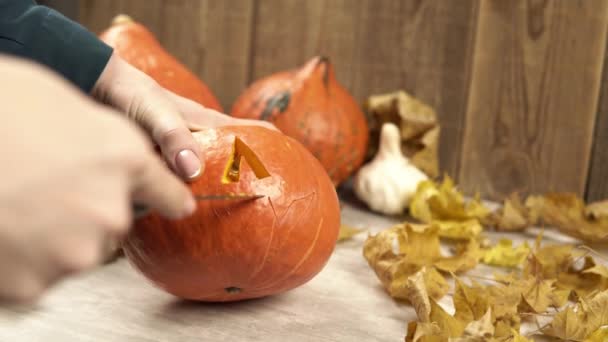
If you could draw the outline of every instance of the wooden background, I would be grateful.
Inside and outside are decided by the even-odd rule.
[[[608,23],[608,1],[601,0],[289,0],[83,0],[39,1],[54,6],[96,33],[106,28],[115,14],[125,13],[148,26],[166,48],[199,75],[213,90],[227,110],[238,95],[253,80],[277,71],[295,67],[317,54],[327,55],[333,60],[339,81],[361,101],[373,94],[403,89],[433,106],[439,114],[442,127],[440,155],[441,169],[456,179],[467,192],[479,191],[488,198],[499,198],[511,192],[573,191],[594,200],[608,197],[608,78],[606,46]]]

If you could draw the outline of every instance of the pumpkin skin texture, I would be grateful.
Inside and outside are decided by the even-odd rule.
[[[336,80],[333,68],[329,60],[323,57],[315,57],[299,69],[280,72],[258,80],[248,87],[235,102],[231,111],[232,116],[242,118],[251,118],[270,121],[284,133],[301,142],[322,164],[336,186],[342,183],[360,167],[364,160],[368,144],[368,125],[364,114],[356,101]]]
[[[129,261],[157,286],[178,297],[189,300],[215,302],[235,301],[272,295],[293,289],[309,281],[323,268],[333,251],[338,237],[340,222],[340,208],[336,191],[320,163],[297,141],[276,131],[254,126],[227,126],[193,133],[205,154],[206,168],[201,178],[189,184],[194,194],[254,193],[266,196],[255,200],[199,200],[197,211],[190,217],[178,220],[167,220],[154,213],[137,220],[126,238],[123,249]],[[220,182],[234,145],[236,135],[253,150],[269,172],[271,176],[257,179],[246,160],[241,159],[240,181],[227,184]]]
[[[109,28],[99,34],[99,38],[114,49],[119,56],[133,66],[151,77],[163,87],[181,96],[196,102],[208,108],[223,112],[222,106],[206,84],[195,75],[185,66],[163,48],[153,33],[140,23],[134,21],[126,15],[119,15],[113,21]]]

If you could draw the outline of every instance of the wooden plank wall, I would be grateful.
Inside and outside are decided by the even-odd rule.
[[[439,114],[442,127],[440,156],[442,170],[453,176],[468,193],[478,192],[494,200],[512,192],[572,191],[592,199],[608,198],[608,66],[605,52],[608,26],[608,3],[604,0],[460,0],[456,1],[434,0],[306,0],[84,0],[75,2],[81,23],[96,33],[105,28],[116,14],[125,13],[146,24],[158,37],[162,44],[208,83],[228,111],[237,95],[253,80],[276,71],[296,67],[317,53],[329,56],[334,62],[338,79],[361,101],[372,94],[404,89],[433,106]]]
[[[525,192],[543,190],[584,192],[589,163],[606,38],[608,2],[603,0],[565,1],[496,1],[482,1],[480,8],[467,112],[460,176],[461,183],[470,191],[477,190],[492,197],[502,197],[514,190]]]

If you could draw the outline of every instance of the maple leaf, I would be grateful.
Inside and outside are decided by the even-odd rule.
[[[405,339],[406,342],[439,342],[444,341],[441,332],[441,328],[435,323],[414,322],[410,322],[408,325],[407,335]]]
[[[512,341],[515,336],[512,332],[517,332],[519,329],[519,324],[511,324],[501,319],[497,319],[494,324],[495,330],[494,334],[494,338],[498,341]],[[520,316],[515,316],[518,317]]]
[[[451,220],[458,221],[464,221],[472,219],[481,220],[490,214],[490,210],[483,205],[477,197],[466,204],[462,194],[458,192],[451,178],[446,176],[440,187],[431,180],[420,182],[410,204],[410,212],[413,217],[423,222],[429,223],[435,221]]]
[[[450,315],[438,304],[433,299],[429,299],[429,303],[428,320],[430,321],[414,322],[408,323],[408,331],[405,341],[415,341],[426,342],[445,341],[451,338],[461,336],[465,329],[465,323]],[[419,313],[418,312],[419,318],[427,314],[426,308]],[[423,287],[425,285],[419,284]],[[425,316],[423,319],[427,319]]]
[[[512,329],[511,329],[509,337],[505,342],[533,342],[533,341],[525,337],[520,335],[516,330]]]
[[[363,250],[364,257],[390,295],[395,298],[408,300],[409,292],[407,285],[408,278],[421,270],[424,266],[429,265],[424,271],[424,278],[428,293],[431,298],[442,298],[450,287],[443,277],[432,265],[437,258],[441,258],[439,251],[439,244],[436,229],[427,233],[423,230],[416,233],[414,229],[421,230],[420,227],[407,224],[399,224],[366,239]]]
[[[368,149],[368,156],[373,156],[377,151],[377,142],[380,129],[384,123],[391,122],[401,127],[402,151],[414,165],[433,178],[437,177],[439,167],[438,146],[440,126],[436,113],[432,107],[404,91],[400,90],[394,92],[370,96],[363,105],[369,120],[370,145]]]
[[[426,323],[430,322],[430,313],[431,309],[429,297],[426,288],[424,276],[426,269],[424,268],[409,278],[407,282],[408,294],[408,299],[414,307],[418,317],[420,321]]]
[[[504,200],[504,204],[491,214],[483,223],[486,225],[494,226],[498,231],[519,231],[523,230],[531,225],[530,219],[528,217],[528,210],[517,193],[514,193]]]
[[[604,278],[608,278],[608,269],[606,266],[602,265],[594,265],[590,267],[585,269],[581,272],[581,273],[598,275]]]
[[[608,326],[604,326],[599,328],[595,331],[586,337],[585,340],[587,342],[603,342],[608,341]]]
[[[487,293],[483,287],[477,284],[473,284],[473,286],[468,286],[461,281],[460,279],[456,278],[455,281],[456,284],[453,299],[455,310],[455,314],[454,316],[462,321],[467,322],[473,321],[481,318],[488,309],[490,299]]]
[[[478,263],[482,255],[482,251],[479,247],[479,243],[475,240],[472,239],[464,243],[457,245],[455,255],[448,257],[440,257],[434,260],[434,266],[439,270],[451,273],[460,273],[474,268]]]
[[[544,313],[554,300],[550,295],[554,289],[553,285],[555,280],[525,279],[521,283],[516,285],[522,288],[523,305],[520,310],[520,312],[531,311],[535,313]]]
[[[608,242],[608,216],[604,215],[606,204],[597,204],[589,209],[585,205],[584,201],[575,194],[571,193],[550,193],[542,196],[531,196],[526,199],[526,206],[530,211],[530,217],[536,222],[542,222],[550,226],[554,226],[564,233],[583,240],[597,242]]]
[[[487,341],[492,338],[494,334],[495,328],[492,322],[492,317],[491,308],[488,308],[483,316],[477,320],[469,322],[466,326],[463,333],[462,337],[452,338],[448,341],[459,342],[482,342]]]
[[[586,297],[602,291],[608,289],[608,280],[606,267],[602,265],[597,265],[592,257],[586,255],[584,264],[580,269],[576,269],[572,263],[567,270],[560,272],[557,276],[557,282],[556,286],[561,289],[573,291],[577,296]]]
[[[439,176],[439,161],[438,154],[439,146],[438,146],[440,135],[440,127],[436,126],[425,133],[419,141],[422,146],[424,146],[421,150],[411,156],[410,160],[414,165],[425,173],[431,178],[435,178]]]
[[[483,229],[483,227],[477,219],[471,219],[462,221],[452,220],[432,221],[439,226],[439,235],[442,237],[452,239],[470,239],[475,237],[479,235]]]
[[[489,265],[508,267],[516,267],[521,265],[526,259],[530,251],[530,249],[527,243],[524,243],[513,249],[513,242],[508,239],[501,239],[497,244],[490,249],[484,252],[482,262]]]
[[[523,276],[533,276],[540,279],[553,279],[557,278],[559,274],[568,270],[573,261],[572,255],[573,249],[573,245],[559,245],[555,244],[537,248],[529,254],[528,260],[524,267]]]
[[[591,203],[585,207],[585,216],[591,219],[599,220],[608,217],[608,200],[605,200],[597,202]]]
[[[454,317],[450,315],[438,304],[433,300],[431,300],[431,307],[430,320],[438,325],[441,330],[441,334],[446,337],[459,337],[463,334],[465,327],[465,323]]]
[[[601,327],[608,324],[608,291],[603,291],[596,295],[588,302],[581,298],[576,306],[569,306],[564,310],[556,314],[550,324],[544,330],[544,334],[566,340],[581,341],[587,340],[585,339],[594,333]]]
[[[363,229],[356,228],[348,225],[342,224],[339,231],[338,241],[342,241],[347,240],[364,231]]]
[[[480,256],[477,242],[473,240],[461,245],[455,256],[441,256],[438,229],[437,225],[411,224],[406,223],[396,225],[373,236],[369,236],[364,244],[363,253],[366,260],[391,296],[395,298],[408,299],[409,290],[407,286],[407,279],[424,268],[424,280],[429,296],[436,299],[443,297],[450,287],[438,270],[449,272],[462,272],[475,267]]]

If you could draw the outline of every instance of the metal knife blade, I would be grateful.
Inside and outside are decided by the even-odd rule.
[[[264,197],[264,195],[254,194],[211,194],[207,195],[194,195],[195,199],[200,200],[238,200],[257,199],[263,197]]]
[[[205,195],[195,195],[194,198],[201,201],[206,200],[249,200],[258,199],[263,197],[266,195],[252,194],[209,194]],[[134,217],[137,218],[141,217],[145,215],[149,212],[149,208],[134,203],[133,208]]]

